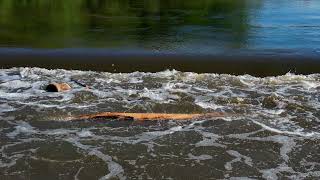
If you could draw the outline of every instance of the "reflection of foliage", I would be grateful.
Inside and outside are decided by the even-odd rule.
[[[108,47],[128,45],[134,45],[138,43],[152,41],[160,41],[165,37],[175,37],[179,28],[189,26],[211,27],[215,29],[206,33],[222,33],[229,34],[229,38],[238,41],[245,40],[247,32],[248,8],[245,0],[53,0],[0,0],[0,26],[5,28],[0,29],[0,39],[2,43],[6,42],[10,45],[44,47],[58,47],[89,46]],[[173,39],[166,39],[169,43]]]

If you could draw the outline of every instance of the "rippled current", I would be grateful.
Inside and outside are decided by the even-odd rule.
[[[36,68],[14,68],[0,70],[0,179],[147,179],[261,179],[303,179],[307,178],[318,179],[320,175],[319,149],[320,135],[319,125],[320,117],[320,74],[302,75],[287,74],[282,76],[259,78],[248,75],[236,76],[224,74],[200,74],[170,70],[154,73],[111,73],[83,71],[51,70]],[[227,117],[178,122],[172,121],[151,121],[139,122],[102,119],[97,121],[89,120],[71,122],[66,119],[73,116],[104,111],[190,113],[225,112]],[[49,93],[44,91],[44,87],[51,82],[68,82],[74,89],[66,93]],[[88,85],[90,89],[83,88],[75,81]]]

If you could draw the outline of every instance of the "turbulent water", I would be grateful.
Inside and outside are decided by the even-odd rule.
[[[320,0],[151,0],[0,0],[0,68],[12,68],[0,70],[0,179],[64,180],[113,179],[320,179],[320,110],[320,74],[313,74],[319,72],[320,42]],[[222,118],[201,119],[194,121],[119,121],[107,119],[69,121],[74,116],[107,111],[126,112],[192,113],[222,112],[226,116]],[[74,88],[64,93],[50,93],[43,90],[50,82],[67,82]],[[64,70],[55,68],[91,70],[100,70],[106,72]],[[194,72],[212,72],[221,74],[198,74]],[[281,76],[271,76],[288,72],[292,72]],[[171,70],[157,72],[166,69],[178,69],[181,71]],[[311,75],[296,75],[292,73],[303,73]],[[52,70],[33,67],[54,68]],[[250,75],[230,75],[245,73]],[[252,75],[269,77],[259,78]],[[26,66],[34,68],[17,68]]]
[[[200,74],[171,70],[155,73],[136,72],[132,73],[111,73],[84,71],[50,70],[37,68],[14,68],[0,70],[0,179],[138,179],[187,179],[281,179],[285,178],[296,179],[316,179],[320,177],[319,147],[320,135],[319,125],[320,117],[320,74],[302,75],[287,74],[282,76],[259,78],[248,75],[236,76],[224,74]],[[70,117],[81,114],[94,113],[104,111],[189,113],[225,112],[227,117],[178,122],[173,121],[159,122],[149,121],[143,122],[106,120],[92,121],[66,121]],[[74,89],[66,93],[48,93],[44,89],[49,82],[68,82]],[[76,82],[88,85],[90,89],[84,88]]]

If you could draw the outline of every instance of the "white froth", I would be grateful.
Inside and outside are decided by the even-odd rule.
[[[6,74],[8,73],[8,70],[3,70],[3,68],[0,72],[0,82],[6,82],[15,80],[19,80],[21,77],[18,75],[10,75]]]
[[[289,167],[284,163],[283,163],[278,166],[279,167],[268,169],[260,170],[260,171],[262,174],[262,178],[266,179],[267,180],[272,180],[279,179],[278,176],[279,173],[284,172],[295,173],[295,171],[290,167]]]
[[[242,84],[248,86],[246,87],[251,87],[256,85],[252,82],[252,80],[251,76],[247,76],[249,75],[245,76],[241,76],[240,75],[239,80]]]
[[[279,115],[285,112],[285,110],[283,109],[274,110],[268,109],[269,110],[264,110],[264,112],[266,112],[268,114],[275,115]]]
[[[184,128],[181,126],[175,126],[177,127],[173,127],[168,130],[162,131],[158,131],[148,132],[144,133],[147,135],[158,136],[162,136],[175,133],[175,132],[180,131]]]
[[[85,130],[82,131],[77,133],[78,136],[81,137],[89,137],[93,136],[92,132]]]
[[[236,151],[232,150],[228,150],[227,153],[232,156],[236,158],[231,161],[226,163],[225,165],[225,169],[229,171],[231,171],[233,169],[232,164],[236,162],[243,162],[247,165],[252,167],[253,165],[252,159],[250,157],[246,156],[243,155]]]
[[[307,89],[308,90],[314,89],[318,87],[320,87],[320,83],[318,82],[303,81],[302,82],[303,87]]]
[[[256,180],[254,178],[244,177],[230,177],[229,180]]]
[[[285,162],[288,162],[289,160],[289,156],[288,154],[292,151],[296,144],[294,140],[292,138],[285,136],[273,136],[272,139],[276,142],[282,144],[282,146],[280,150],[280,154],[282,158],[283,158]]]
[[[6,99],[9,100],[17,100],[17,101],[21,100],[25,100],[31,97],[32,97],[36,96],[34,94],[26,93],[8,93],[0,91],[0,98]]]
[[[100,180],[108,180],[108,179],[117,177],[121,180],[126,179],[125,176],[123,176],[124,171],[122,167],[122,166],[117,163],[113,161],[111,156],[102,153],[102,152],[95,149],[93,150],[92,150],[87,154],[92,155],[94,155],[106,162],[107,162],[108,166],[109,174],[106,175],[100,178]]]
[[[162,71],[157,73],[160,77],[169,78],[176,75],[178,73],[180,73],[178,71],[174,70],[164,70],[166,71]]]
[[[281,130],[271,127],[267,125],[254,120],[252,120],[255,124],[259,125],[265,129],[269,131],[274,132],[279,134],[283,134],[294,135],[306,137],[311,137],[315,136],[319,137],[320,135],[320,133],[316,132],[302,132],[301,128],[296,130],[297,131],[291,131]]]
[[[0,104],[0,113],[4,112],[8,112],[16,110],[17,109],[7,104]]]
[[[84,167],[80,167],[74,177],[74,180],[79,180],[79,178],[78,177],[81,171]]]
[[[100,178],[102,180],[113,178],[118,178],[122,180],[127,178],[124,175],[124,171],[123,167],[119,164],[115,162],[114,162],[112,157],[103,153],[100,151],[99,151],[97,147],[93,147],[88,145],[85,145],[79,142],[79,139],[75,138],[69,138],[65,140],[71,143],[75,146],[88,152],[88,155],[93,155],[99,158],[105,162],[106,164],[107,162],[109,172],[108,174]]]
[[[26,122],[22,121],[20,121],[19,120],[18,125],[15,126],[15,130],[7,134],[7,137],[11,138],[15,138],[17,135],[21,134],[30,135],[36,133],[36,132],[32,126]]]
[[[213,158],[211,155],[204,154],[197,156],[194,155],[190,153],[189,152],[188,157],[189,159],[194,160],[199,163],[202,161],[207,160],[209,160]]]
[[[76,130],[66,129],[53,129],[55,130],[50,130],[44,131],[41,133],[48,135],[56,135],[54,136],[59,135],[68,135],[68,134],[76,132]]]
[[[226,146],[222,144],[216,142],[221,138],[219,135],[212,133],[201,131],[197,131],[198,133],[202,135],[203,139],[203,140],[200,141],[195,144],[196,147],[202,147],[211,146],[225,148]]]
[[[0,88],[16,89],[19,88],[27,88],[31,87],[31,83],[19,80],[13,80],[11,81],[10,81],[3,83],[0,84]]]
[[[205,109],[209,109],[216,110],[221,108],[224,106],[220,106],[215,104],[211,102],[196,102],[194,103],[201,107]]]
[[[161,94],[155,93],[151,91],[147,88],[144,88],[144,92],[140,93],[139,96],[141,97],[145,97],[149,98],[153,100],[156,100],[161,101],[165,99],[160,95]]]
[[[8,158],[10,158],[10,162],[2,162],[1,158],[0,160],[0,168],[9,168],[15,165],[16,165],[18,159],[22,158],[23,156],[23,154],[16,154],[10,157]]]

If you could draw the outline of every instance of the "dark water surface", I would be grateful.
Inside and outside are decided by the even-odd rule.
[[[50,48],[69,48],[74,47],[89,48],[136,49],[152,51],[166,51],[173,52],[213,54],[238,49],[254,49],[299,50],[307,49],[316,51],[320,49],[320,2],[316,0],[269,0],[265,1],[245,0],[196,0],[163,0],[159,1],[129,0],[57,0],[53,1],[43,0],[0,0],[0,47]]]
[[[0,66],[4,68],[0,70],[0,179],[53,179],[191,179],[320,179],[320,173],[320,59],[320,1],[314,0],[103,0],[0,0]],[[223,118],[201,119],[194,121],[139,122],[103,120],[67,122],[71,116],[104,111],[190,113],[224,112],[229,115]],[[43,89],[50,82],[67,82],[74,88],[65,93],[48,93]],[[75,80],[92,87],[87,89],[77,84]]]
[[[155,51],[192,52],[206,52],[213,53],[224,49],[245,47],[247,44],[251,24],[250,21],[257,13],[265,3],[255,2],[224,0],[208,0],[193,1],[189,0],[185,1],[179,0],[151,1],[137,0],[133,1],[127,0],[118,1],[98,0],[78,0],[75,2],[70,0],[42,1],[37,0],[29,1],[2,0],[0,5],[1,11],[1,25],[2,29],[0,38],[2,46],[44,48],[89,47],[98,47],[119,49],[143,49]]]
[[[309,74],[319,72],[320,42],[320,2],[316,0],[268,0],[264,1],[248,0],[163,0],[159,1],[129,0],[57,0],[53,1],[45,0],[0,0],[0,45],[1,67],[5,68],[19,66],[35,66],[47,68],[57,68],[124,72],[141,71],[156,71],[168,69],[177,69],[183,71],[208,72],[242,74],[248,73],[254,75],[269,75],[284,74],[289,71],[297,73]],[[183,59],[188,55],[195,56],[211,56],[207,62],[200,60],[204,58],[199,57],[202,69],[193,70],[180,64],[188,64],[188,62],[183,63]],[[227,68],[230,63],[224,60],[231,56],[239,59],[238,64],[242,63],[238,70]],[[262,59],[272,59],[263,70],[257,63],[242,61],[248,57],[258,62]],[[163,57],[156,60],[157,64],[153,65],[146,55],[154,56],[158,55],[169,56],[169,58]],[[159,67],[154,69],[141,67],[131,68],[133,64],[145,65]],[[189,66],[193,67],[197,65],[198,59],[193,59]],[[127,62],[121,64],[121,57],[125,54],[132,58],[123,57]],[[182,62],[171,57],[172,55],[181,56]],[[174,65],[163,63],[165,59],[169,59]],[[119,64],[117,68],[109,68],[113,64]],[[68,52],[74,55],[72,57],[68,56]],[[9,48],[10,56],[6,56]],[[90,60],[94,65],[90,66]],[[129,67],[122,64],[130,64]],[[281,70],[275,68],[281,66]],[[248,63],[251,67],[246,67]]]

